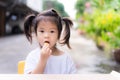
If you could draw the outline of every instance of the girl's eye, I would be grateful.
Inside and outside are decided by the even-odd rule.
[[[39,32],[44,33],[44,31],[42,30]]]
[[[51,31],[49,32],[54,33],[56,31]]]

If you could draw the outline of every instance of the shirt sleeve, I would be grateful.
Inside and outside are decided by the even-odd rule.
[[[76,68],[75,64],[72,62],[70,68],[70,72],[68,73],[72,74],[76,74],[77,71]]]
[[[26,59],[25,62],[24,74],[27,74],[34,70],[35,66],[35,59],[33,53],[29,53],[29,54]]]
[[[68,58],[68,62],[69,66],[68,71],[69,74],[76,74],[77,72],[76,66],[72,58],[71,57],[70,55]]]

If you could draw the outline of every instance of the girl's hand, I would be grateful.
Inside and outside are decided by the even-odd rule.
[[[44,71],[46,64],[47,61],[52,52],[52,50],[50,48],[48,43],[44,43],[44,44],[41,50],[41,54],[39,62],[35,69],[31,72],[29,73],[34,74],[43,74],[44,72]]]
[[[47,60],[51,54],[52,52],[52,51],[49,47],[49,43],[44,43],[44,44],[41,50],[41,60],[43,61],[47,61]]]

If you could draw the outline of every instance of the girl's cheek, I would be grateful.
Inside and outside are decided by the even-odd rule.
[[[39,43],[40,48],[42,48],[42,45]]]

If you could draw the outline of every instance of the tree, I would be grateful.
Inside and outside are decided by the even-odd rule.
[[[92,6],[98,9],[103,10],[113,9],[117,11],[120,10],[120,0],[92,0],[90,1],[92,5]]]
[[[56,9],[60,14],[60,15],[64,17],[69,15],[65,12],[64,7],[64,5],[56,0],[52,1],[54,0],[43,0],[43,8],[44,10],[52,8]]]
[[[77,18],[81,17],[79,16],[82,15],[85,9],[85,3],[89,1],[90,0],[77,0],[75,6],[76,11],[77,9],[76,16]]]
[[[77,0],[76,4],[75,5],[75,9],[76,9],[78,14],[83,14],[85,7],[85,3],[89,1],[90,0]]]

